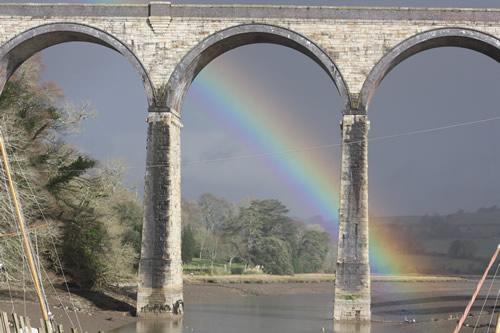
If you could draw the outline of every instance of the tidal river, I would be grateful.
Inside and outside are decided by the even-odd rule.
[[[141,321],[113,331],[115,333],[186,333],[190,332],[211,333],[239,333],[280,332],[293,333],[350,332],[370,333],[421,332],[432,333],[451,332],[456,324],[456,319],[465,308],[475,286],[476,279],[470,281],[448,282],[374,282],[372,286],[373,302],[372,306],[373,320],[370,325],[358,326],[333,326],[332,317],[332,303],[333,293],[331,284],[325,283],[265,285],[256,286],[240,285],[225,285],[213,286],[207,285],[191,286],[187,288],[185,314],[181,322],[155,322]],[[492,288],[495,292],[490,294],[479,319],[481,323],[486,324],[491,320],[496,323],[496,316],[494,306],[500,283],[493,283]],[[473,308],[475,315],[467,321],[474,324],[485,300],[488,287],[484,290]],[[474,331],[480,333],[489,330],[485,327]],[[468,328],[463,328],[462,332],[473,332]],[[494,332],[494,326],[488,331]]]

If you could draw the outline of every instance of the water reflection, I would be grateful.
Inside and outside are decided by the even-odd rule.
[[[175,320],[140,320],[135,323],[135,325],[130,325],[125,328],[119,330],[120,333],[183,333],[183,328],[182,319],[177,319]]]
[[[384,306],[382,301],[373,307],[375,319],[370,325],[348,324],[333,321],[332,307],[332,293],[314,294],[278,295],[235,297],[214,297],[210,304],[204,304],[188,303],[185,314],[181,321],[151,322],[145,321],[131,324],[125,327],[118,329],[113,333],[263,333],[272,332],[305,333],[396,333],[404,332],[411,333],[421,332],[448,333],[454,329],[455,322],[448,319],[447,307],[443,307],[440,303],[421,303],[420,299],[428,300],[427,294],[437,292],[427,285],[422,287],[425,291],[424,298],[416,297],[422,294],[409,293],[413,298],[403,298],[398,294],[392,294]],[[415,324],[403,323],[403,317],[409,314],[417,319]],[[430,311],[421,315],[417,311]],[[463,289],[463,283],[456,286]]]
[[[362,324],[358,323],[352,324],[354,323],[340,323],[334,322],[333,328],[333,332],[336,333],[370,333],[371,331],[371,327],[369,323]]]
[[[463,303],[467,301],[469,293],[475,289],[475,282],[468,281],[438,283],[440,282],[425,283],[421,282],[404,287],[412,292],[386,292],[392,285],[385,283],[373,283],[374,303],[372,309],[373,320],[371,325],[351,324],[333,322],[333,287],[330,292],[305,294],[248,296],[229,296],[214,292],[208,303],[187,302],[186,311],[181,322],[138,322],[116,330],[115,333],[257,333],[277,332],[298,333],[414,333],[419,332],[450,333],[456,325],[456,320],[449,320],[451,310],[454,313],[463,309]],[[416,319],[416,323],[404,323],[405,316]]]
[[[120,333],[172,333],[195,332],[199,332],[199,330],[183,326],[182,318],[174,321],[164,321],[142,320],[118,330],[116,331]],[[371,333],[371,328],[369,323],[365,324],[333,323],[333,333]],[[324,327],[320,329],[318,328],[307,332],[327,333],[332,332],[331,327],[327,329]],[[260,331],[255,332],[259,333]]]

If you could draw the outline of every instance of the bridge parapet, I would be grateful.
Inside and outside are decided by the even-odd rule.
[[[366,78],[374,66],[387,52],[406,39],[422,32],[438,28],[453,27],[472,29],[500,38],[500,9],[391,8],[308,6],[228,5],[184,5],[166,2],[153,2],[149,4],[131,5],[34,4],[0,4],[0,44],[41,25],[53,23],[73,23],[91,26],[113,36],[129,48],[142,63],[156,89],[160,89],[165,85],[176,66],[188,52],[212,34],[241,24],[268,24],[288,29],[303,36],[326,52],[335,64],[346,83],[348,90],[354,94],[359,94]]]

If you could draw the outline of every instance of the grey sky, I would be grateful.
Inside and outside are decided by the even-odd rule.
[[[462,208],[469,210],[500,203],[500,179],[495,172],[500,164],[500,152],[497,144],[500,140],[500,121],[427,134],[370,142],[370,206],[375,214],[415,214],[453,211]],[[442,48],[421,53],[400,64],[384,81],[377,92],[370,108],[371,138],[500,115],[496,100],[500,89],[500,67],[493,60],[471,51],[453,48]],[[78,43],[68,43],[45,50],[42,55],[46,64],[45,78],[59,83],[71,101],[90,101],[98,113],[96,118],[86,122],[82,133],[70,140],[97,158],[105,160],[120,159],[127,163],[127,183],[142,192],[144,166],[146,101],[140,80],[130,64],[116,53],[100,46]],[[264,88],[272,87],[274,100],[281,101],[294,121],[307,123],[302,134],[315,144],[339,143],[340,100],[328,78],[316,64],[300,53],[280,46],[268,45],[255,45],[239,48],[219,57],[207,69],[238,63],[241,70],[260,79]],[[292,208],[293,213],[300,216],[311,216],[318,213],[301,203],[301,198],[267,168],[261,158],[187,165],[183,170],[183,194],[190,199],[204,192],[212,192],[237,202],[251,198],[279,198]],[[210,117],[193,95],[197,80],[188,95],[183,108],[183,156],[185,160],[200,160],[223,156],[238,156],[256,152],[219,122]],[[426,6],[470,6],[500,7],[500,1],[373,1],[282,1],[276,3]],[[338,168],[339,150],[334,148],[323,151],[333,170]],[[332,171],[332,178],[339,175]],[[260,1],[238,1],[256,3]],[[175,1],[180,3],[196,1]]]

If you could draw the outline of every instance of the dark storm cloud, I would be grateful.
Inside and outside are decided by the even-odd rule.
[[[370,174],[372,202],[374,208],[399,213],[450,212],[461,208],[471,210],[500,203],[500,181],[497,176],[497,168],[500,163],[500,150],[497,143],[500,139],[500,120],[490,122],[390,140],[371,143],[370,148]],[[442,48],[425,52],[408,59],[386,78],[376,93],[368,115],[372,123],[370,136],[372,137],[465,122],[500,116],[500,111],[496,97],[500,89],[500,66],[490,58],[472,51],[455,48]]]

